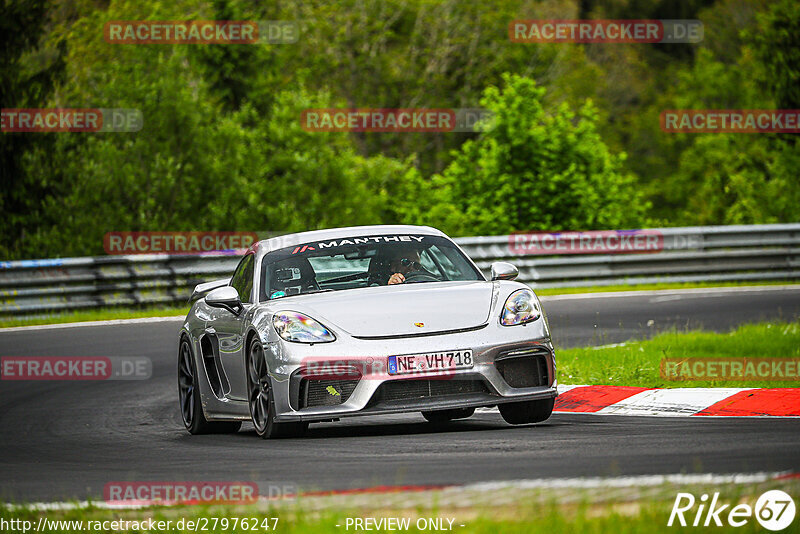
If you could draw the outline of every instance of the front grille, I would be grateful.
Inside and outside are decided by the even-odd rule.
[[[434,380],[418,379],[405,379],[386,382],[379,387],[373,398],[379,402],[421,399],[425,398],[489,392],[484,382],[477,380],[445,379]]]
[[[329,406],[338,405],[346,402],[354,390],[359,381],[358,379],[315,379],[303,378],[300,384],[300,407]]]
[[[499,355],[495,363],[497,370],[509,386],[516,388],[546,386],[548,385],[548,369],[546,355],[548,352],[542,349],[535,349],[529,353],[515,354],[511,356],[503,357],[506,353]]]

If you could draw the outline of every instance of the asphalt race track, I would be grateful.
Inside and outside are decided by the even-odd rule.
[[[795,419],[673,418],[556,414],[546,423],[515,428],[505,424],[498,413],[479,413],[467,420],[434,428],[417,415],[358,418],[311,426],[304,439],[262,441],[247,424],[237,435],[190,436],[183,428],[177,406],[176,361],[178,320],[164,322],[0,332],[0,356],[146,356],[153,360],[153,378],[145,381],[0,382],[0,498],[6,501],[100,498],[106,482],[128,480],[185,480],[254,481],[260,484],[297,484],[303,490],[349,488],[399,484],[444,484],[527,478],[709,472],[800,471],[800,421]],[[800,316],[800,289],[766,289],[762,290],[685,293],[594,298],[557,298],[544,301],[557,347],[618,342],[675,327],[725,330],[738,323]]]

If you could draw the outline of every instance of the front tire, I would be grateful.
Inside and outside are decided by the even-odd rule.
[[[192,353],[191,346],[187,338],[182,338],[178,358],[178,382],[179,404],[184,425],[191,434],[235,433],[241,428],[241,422],[209,422],[203,413],[198,385],[199,376]]]
[[[475,411],[475,408],[456,408],[458,409],[453,409],[430,411],[423,411],[422,414],[425,419],[429,422],[437,424],[445,423],[455,419],[462,419],[467,418],[473,415]]]
[[[537,423],[547,420],[551,415],[553,410],[555,398],[548,399],[499,404],[498,408],[503,418],[507,423],[516,425],[523,424]]]
[[[300,437],[305,433],[308,423],[301,422],[283,423],[274,422],[275,410],[272,385],[262,346],[258,339],[254,338],[251,342],[248,352],[247,365],[248,401],[252,421],[257,434],[264,439],[277,438]]]

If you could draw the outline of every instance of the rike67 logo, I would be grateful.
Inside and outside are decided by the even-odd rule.
[[[672,508],[667,526],[679,525],[684,527],[688,526],[697,527],[721,526],[741,527],[745,525],[754,517],[759,524],[764,528],[771,531],[781,531],[791,525],[795,517],[796,509],[794,501],[791,496],[780,490],[770,490],[760,496],[754,506],[744,503],[733,506],[729,503],[723,504],[719,502],[719,493],[714,493],[709,503],[709,495],[703,494],[698,501],[692,493],[678,493]]]

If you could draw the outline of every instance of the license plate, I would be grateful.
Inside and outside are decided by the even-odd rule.
[[[425,373],[431,371],[450,371],[460,369],[473,368],[473,355],[471,350],[460,350],[456,351],[439,352],[409,355],[395,356],[388,357],[388,374],[395,375],[415,373]]]

